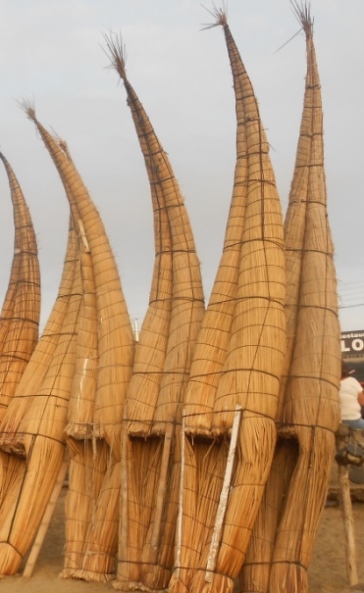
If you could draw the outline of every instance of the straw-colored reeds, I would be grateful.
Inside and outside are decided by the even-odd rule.
[[[34,122],[58,170],[67,195],[79,234],[80,249],[82,307],[79,322],[82,322],[82,330],[78,337],[77,358],[79,362],[72,384],[72,408],[79,398],[83,412],[82,417],[77,419],[77,426],[71,422],[67,429],[73,439],[92,436],[93,439],[104,439],[109,447],[106,465],[103,445],[101,457],[94,459],[94,471],[98,476],[105,472],[100,488],[92,504],[86,506],[79,525],[75,528],[76,545],[71,533],[74,520],[67,531],[66,560],[63,576],[75,576],[89,580],[109,580],[114,573],[117,541],[118,511],[115,502],[119,498],[120,482],[119,468],[123,401],[130,377],[133,357],[134,339],[116,263],[101,219],[75,166],[64,143],[59,143],[38,121],[32,108],[26,105],[27,114]],[[84,474],[89,463],[90,446],[86,444],[86,456],[73,459],[80,470],[80,488],[85,482]],[[72,507],[71,497],[78,496],[78,478],[73,470],[67,509]],[[84,449],[75,445],[78,455],[82,455]],[[80,533],[84,533],[84,541],[81,547]]]
[[[15,229],[14,246],[14,253],[8,290],[5,297],[0,319],[0,422],[3,418],[16,390],[38,340],[38,334],[40,307],[40,278],[36,239],[29,211],[17,179],[10,165],[1,152],[0,157],[3,162],[8,176],[13,207]],[[9,510],[8,501],[16,499],[22,475],[21,467],[22,462],[17,458],[4,451],[0,451],[0,509],[5,506]],[[0,510],[0,516],[5,522],[11,521],[12,516],[9,512],[5,518],[4,513]],[[8,522],[4,530],[10,527]]]
[[[186,586],[191,569],[196,568],[203,543],[213,530],[227,461],[228,443],[211,440],[212,415],[219,381],[221,377],[229,343],[231,327],[236,300],[247,188],[247,156],[245,115],[243,99],[240,89],[236,87],[236,118],[237,122],[236,145],[236,161],[232,196],[225,235],[222,255],[209,301],[198,336],[193,357],[189,381],[186,389],[184,410],[185,432],[182,436],[183,458],[183,484],[179,509],[180,527],[178,536],[177,569],[174,574],[170,589],[179,588],[179,583],[183,583],[182,588]],[[191,545],[191,533],[193,533],[193,545]]]
[[[287,351],[281,384],[279,420],[281,427],[281,438],[278,446],[260,515],[255,527],[247,560],[242,576],[243,589],[249,590],[253,583],[259,586],[261,591],[307,591],[307,571],[318,521],[325,501],[334,449],[334,432],[339,421],[338,408],[338,387],[340,372],[340,331],[338,322],[336,284],[331,235],[327,217],[321,93],[313,39],[313,24],[308,6],[292,3],[306,36],[307,64],[304,105],[294,173],[285,224],[287,274]]]
[[[25,459],[18,460],[14,480],[4,503],[1,508],[0,525],[0,574],[13,574],[17,571],[24,556],[33,541],[53,489],[64,457],[65,447],[64,429],[66,424],[68,399],[74,371],[74,365],[77,319],[80,303],[80,278],[75,253],[74,234],[71,230],[63,277],[59,295],[65,305],[65,311],[60,311],[58,306],[54,308],[46,327],[44,340],[40,339],[19,385],[19,390],[22,395],[20,402],[26,399],[26,391],[31,395],[24,413],[11,437],[12,444],[17,452],[25,456]],[[48,354],[51,349],[48,344],[55,344],[44,374],[42,365],[39,361],[45,362],[46,356],[40,358],[40,352]],[[41,380],[36,386],[30,375],[28,386],[25,382],[30,367]],[[15,397],[9,406],[7,412],[19,398]],[[29,391],[29,385],[37,388]]]
[[[40,310],[40,276],[35,233],[28,208],[17,179],[9,163],[1,152],[0,157],[5,167],[9,182],[14,214],[15,235],[14,240],[14,253],[8,290],[5,299],[0,319],[0,422],[17,386],[38,340],[38,334]]]
[[[118,573],[115,588],[142,586],[159,589],[167,586],[173,564],[173,551],[176,520],[180,458],[178,432],[181,419],[181,406],[188,377],[194,345],[204,310],[204,303],[199,263],[185,205],[168,159],[139,100],[126,75],[121,42],[111,38],[107,42],[113,65],[124,83],[150,182],[154,215],[155,245],[156,254],[149,308],[141,331],[132,380],[127,396],[126,431],[124,446],[123,485],[121,503]],[[137,437],[148,437],[144,441]]]
[[[307,58],[307,70],[306,93],[302,126],[311,125],[309,136],[309,156],[306,162],[306,188],[303,184],[291,194],[291,205],[299,197],[307,200],[300,277],[300,286],[295,337],[284,400],[283,423],[294,425],[299,445],[299,456],[290,485],[283,513],[278,528],[269,587],[273,590],[279,587],[282,592],[295,590],[307,591],[307,568],[311,557],[318,521],[325,503],[335,445],[335,434],[340,418],[339,412],[338,391],[341,367],[340,330],[338,318],[337,290],[332,241],[327,212],[327,200],[324,167],[324,150],[321,93],[314,46],[312,21],[307,6],[294,5],[306,36]],[[293,230],[290,212],[286,225],[287,262],[296,246],[291,238],[296,231],[297,223]],[[301,153],[307,149],[307,141],[298,147]],[[287,267],[295,265],[293,260]]]
[[[197,564],[192,570],[184,570],[183,577],[178,564],[175,573],[176,579],[171,587],[181,591],[187,588],[192,591],[213,590],[231,590],[243,561],[268,474],[275,445],[275,423],[280,377],[285,345],[285,320],[284,316],[285,274],[282,216],[273,172],[268,153],[269,148],[261,122],[253,89],[240,57],[223,12],[216,11],[217,24],[223,26],[231,64],[237,101],[241,101],[246,141],[246,199],[235,303],[228,345],[222,373],[216,391],[211,427],[214,435],[230,437],[237,406],[242,410],[241,426],[236,429],[237,447],[234,462],[229,460],[224,475],[216,476],[216,480],[224,481],[218,506],[215,495],[211,505],[216,511],[214,522],[208,512],[194,521],[213,524],[213,530],[204,533],[204,542],[194,541],[194,524],[190,520],[188,532],[184,534],[185,546],[193,549],[190,554],[184,553],[188,561],[196,562],[195,550],[199,550]],[[195,513],[183,501],[184,512],[189,517]],[[196,528],[198,536],[205,530]],[[186,568],[186,563],[181,561],[181,567]],[[232,475],[227,482],[228,472]]]

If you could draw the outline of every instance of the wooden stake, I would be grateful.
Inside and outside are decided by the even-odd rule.
[[[165,435],[161,464],[160,475],[156,501],[156,506],[155,517],[151,541],[151,545],[154,551],[155,560],[156,559],[158,551],[162,518],[165,495],[167,485],[167,481],[169,464],[171,447],[173,423],[169,422],[167,428]]]
[[[63,461],[55,484],[36,536],[35,540],[25,566],[23,573],[23,577],[31,577],[49,526],[55,507],[59,495],[64,482],[68,466],[68,455]]]
[[[212,582],[213,574],[216,564],[223,526],[223,522],[225,516],[231,481],[233,469],[241,415],[241,406],[236,406],[229,449],[223,485],[220,496],[219,504],[216,515],[216,519],[213,533],[211,541],[205,577],[205,582]]]
[[[350,585],[354,585],[358,583],[358,577],[356,555],[354,524],[351,499],[348,466],[342,465],[338,466],[342,506],[346,544],[346,549],[347,571]]]
[[[186,421],[185,416],[185,411],[183,411],[182,423],[181,436],[181,469],[180,474],[179,497],[179,504],[177,521],[176,536],[176,558],[175,562],[176,566],[176,575],[178,579],[180,577],[181,557],[182,537],[183,515],[183,488],[184,484],[185,464],[185,437],[186,439],[185,430]]]

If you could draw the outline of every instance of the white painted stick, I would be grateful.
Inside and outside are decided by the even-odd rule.
[[[184,484],[185,464],[185,423],[186,425],[185,416],[185,411],[183,411],[182,423],[181,436],[181,467],[180,474],[179,497],[179,504],[177,521],[176,532],[176,556],[175,560],[176,572],[176,576],[178,579],[180,575],[181,559],[182,536],[183,518],[183,488]]]
[[[211,541],[205,577],[205,582],[211,582],[213,577],[213,572],[216,566],[217,558],[221,537],[228,499],[233,469],[241,415],[241,406],[236,406],[229,449],[224,479],[217,511],[214,529]]]

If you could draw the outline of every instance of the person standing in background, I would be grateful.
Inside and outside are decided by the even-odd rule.
[[[353,377],[351,375],[345,363],[342,363],[342,374],[340,384],[339,394],[341,415],[341,421],[347,425],[354,429],[364,429],[364,420],[362,417],[362,406],[364,406],[364,393],[361,384]]]

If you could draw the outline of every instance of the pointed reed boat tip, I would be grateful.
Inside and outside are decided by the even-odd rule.
[[[110,60],[110,66],[116,70],[124,82],[127,80],[125,65],[126,61],[126,57],[125,46],[123,46],[122,39],[121,35],[111,33],[108,35],[104,34],[103,36],[106,43],[107,49],[104,49],[104,51]]]
[[[307,39],[313,36],[313,26],[314,20],[311,16],[310,4],[308,1],[304,1],[298,2],[298,0],[290,0],[291,5],[294,13],[298,21],[301,25],[303,30],[305,33]]]
[[[223,26],[223,27],[227,25],[227,12],[225,7],[225,3],[223,3],[223,8],[218,8],[213,2],[213,8],[209,9],[203,5],[202,6],[215,20],[215,22],[211,24],[206,24],[202,25],[202,30],[207,30],[219,26]]]
[[[18,101],[19,106],[23,109],[28,117],[36,123],[37,123],[36,115],[34,106],[30,101],[26,99],[22,99],[21,101]]]

